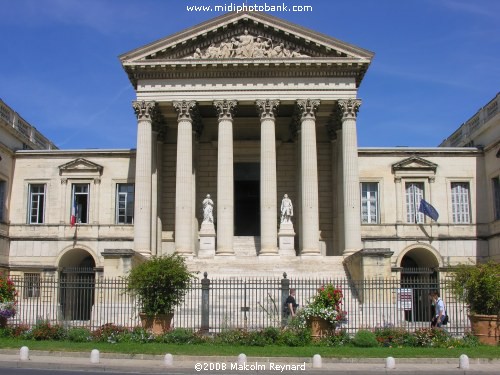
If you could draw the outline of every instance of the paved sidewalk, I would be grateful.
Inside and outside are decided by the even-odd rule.
[[[409,375],[427,373],[444,374],[500,374],[500,359],[493,360],[483,359],[469,359],[469,370],[459,369],[459,358],[429,359],[420,358],[404,359],[395,359],[396,365],[395,369],[385,369],[386,360],[379,358],[355,359],[344,359],[322,358],[322,368],[312,368],[312,358],[254,357],[247,357],[246,366],[238,366],[238,357],[198,357],[174,355],[172,366],[165,365],[165,356],[151,355],[131,355],[107,353],[101,353],[99,363],[90,363],[90,353],[78,352],[64,352],[30,351],[29,360],[25,361],[20,360],[19,350],[0,350],[0,374],[2,368],[25,368],[94,371],[151,374],[159,373],[196,374],[215,374],[244,373],[248,374],[277,373],[313,373],[320,372],[350,374],[388,373]],[[280,367],[289,364],[288,368]]]

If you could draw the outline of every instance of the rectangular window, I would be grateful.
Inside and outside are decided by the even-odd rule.
[[[29,184],[29,218],[28,220],[30,224],[44,224],[45,196],[45,184]]]
[[[116,205],[116,224],[133,224],[134,214],[134,184],[127,184],[117,184]]]
[[[5,222],[6,220],[5,214],[6,196],[6,181],[0,181],[0,222]]]
[[[24,276],[24,298],[36,298],[40,297],[40,274],[36,273],[25,273]]]
[[[500,175],[492,179],[493,186],[494,216],[494,220],[500,220]]]
[[[407,182],[405,186],[406,190],[406,201],[407,223],[424,223],[424,214],[418,211],[421,199],[424,199],[424,183],[416,182]]]
[[[90,221],[88,220],[89,212],[89,184],[72,184],[72,199],[73,205],[71,215],[75,217],[75,222],[79,224],[86,224]]]
[[[361,220],[363,224],[378,224],[378,183],[374,182],[361,182]]]
[[[465,182],[452,182],[451,185],[451,192],[452,214],[452,222],[459,224],[466,224],[470,223],[469,183]]]

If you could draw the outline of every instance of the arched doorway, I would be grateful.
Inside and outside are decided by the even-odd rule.
[[[59,263],[60,273],[59,281],[61,314],[64,321],[86,321],[91,319],[91,314],[94,303],[95,273],[95,261],[91,254],[85,250],[81,249],[74,249],[64,254]]]
[[[428,249],[420,247],[415,247],[404,254],[401,260],[401,287],[409,297],[411,294],[411,305],[405,312],[405,320],[411,322],[430,322],[433,313],[431,300],[429,296],[430,292],[439,288],[439,275],[438,271],[439,263],[433,252]]]

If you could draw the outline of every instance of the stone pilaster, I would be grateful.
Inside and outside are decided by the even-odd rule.
[[[217,244],[216,255],[234,255],[233,243],[234,229],[234,196],[233,155],[233,132],[232,128],[234,111],[237,104],[237,100],[216,100],[213,104],[217,111],[218,115],[218,158],[217,181]]]
[[[193,143],[192,112],[196,104],[194,101],[181,101],[172,103],[178,114],[177,148],[176,181],[175,216],[175,249],[178,254],[185,256],[192,256],[194,252],[193,245],[193,175]]]
[[[396,193],[395,195],[396,207],[396,223],[400,225],[403,221],[403,207],[402,186],[402,182],[401,177],[394,177]]]
[[[320,255],[319,240],[319,219],[318,196],[318,180],[316,138],[316,128],[315,114],[321,101],[317,100],[306,99],[297,101],[301,116],[300,121],[301,132],[300,136],[301,172],[301,204],[302,225],[300,229],[302,241],[301,255]]]
[[[342,115],[342,150],[343,172],[343,193],[344,215],[344,255],[349,255],[361,249],[362,248],[361,235],[360,202],[360,192],[358,160],[357,134],[356,127],[356,115],[360,105],[361,101],[357,99],[338,100],[338,102]]]
[[[136,159],[135,188],[134,225],[134,250],[142,255],[147,256],[151,256],[151,218],[152,214],[151,205],[151,197],[152,187],[151,183],[152,175],[152,119],[156,110],[156,102],[152,101],[135,101],[133,105],[138,121]]]
[[[268,100],[257,100],[256,103],[261,123],[261,141],[260,196],[261,234],[261,244],[260,255],[278,255],[277,240],[277,185],[276,162],[275,120],[275,118],[279,104],[279,100]]]

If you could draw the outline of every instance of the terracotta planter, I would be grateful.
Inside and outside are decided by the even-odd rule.
[[[481,343],[489,345],[498,345],[500,336],[500,325],[499,320],[497,315],[482,315],[476,314],[474,315],[469,315],[470,322],[473,335],[477,337]]]
[[[308,319],[308,324],[311,329],[311,335],[314,341],[324,337],[332,335],[336,328],[328,321],[322,318],[316,317],[312,317]]]
[[[139,314],[141,321],[142,327],[150,332],[154,334],[162,334],[170,330],[171,326],[171,322],[173,318],[174,314],[173,313],[169,314],[161,314],[153,316],[149,316],[143,313]]]

